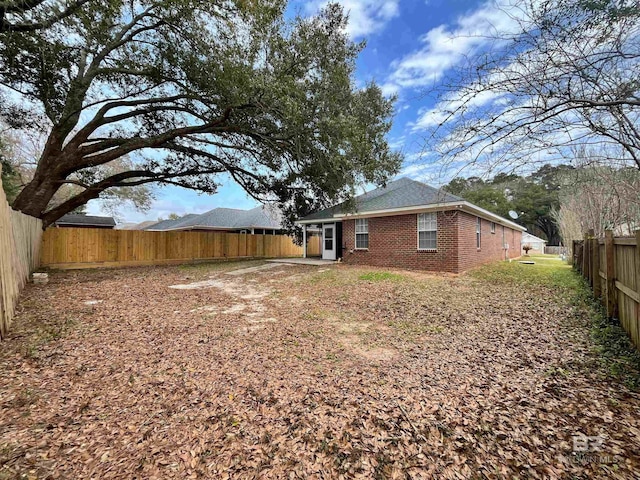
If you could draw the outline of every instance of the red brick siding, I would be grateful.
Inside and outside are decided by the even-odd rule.
[[[437,235],[437,251],[418,251],[417,214],[369,218],[369,249],[365,251],[361,250],[355,250],[355,220],[349,220],[343,221],[343,259],[346,263],[436,271],[457,272],[458,268],[457,248],[458,230],[456,212],[438,212],[437,217],[438,228]]]
[[[491,233],[490,228],[491,222],[482,218],[482,242],[480,250],[476,248],[476,217],[467,213],[458,211],[437,212],[438,230],[436,251],[419,251],[417,247],[417,214],[411,214],[369,218],[369,250],[355,250],[355,220],[343,220],[343,259],[344,263],[459,273],[482,264],[505,259],[503,247],[502,226],[496,224],[495,233]],[[508,254],[512,259],[520,255],[520,247],[521,232],[505,227],[505,242],[509,244]]]

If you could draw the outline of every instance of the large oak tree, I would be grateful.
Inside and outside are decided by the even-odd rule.
[[[112,188],[130,187],[154,182],[177,185],[206,192],[215,192],[222,173],[229,175],[257,199],[277,200],[289,218],[339,199],[349,198],[359,182],[382,183],[399,169],[401,158],[390,150],[385,138],[391,126],[392,102],[383,97],[377,85],[355,86],[355,60],[363,45],[353,43],[345,33],[346,18],[340,8],[331,4],[315,17],[285,20],[285,2],[276,0],[144,0],[140,1],[106,0],[79,4],[73,11],[45,28],[0,32],[0,84],[5,88],[4,117],[16,127],[39,127],[47,130],[47,140],[32,180],[15,199],[14,208],[44,220],[45,225]],[[96,175],[96,168],[125,156],[132,160],[133,168],[108,176]],[[62,186],[69,183],[82,187],[80,193],[51,209],[51,199]]]

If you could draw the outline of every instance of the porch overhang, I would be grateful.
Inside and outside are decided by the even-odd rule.
[[[342,218],[333,217],[331,218],[318,219],[308,220],[300,220],[293,222],[297,225],[309,225],[316,224],[329,223],[342,222]]]

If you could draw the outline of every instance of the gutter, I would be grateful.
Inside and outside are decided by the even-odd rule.
[[[454,202],[445,202],[427,205],[418,205],[414,206],[363,212],[357,213],[345,213],[335,214],[332,218],[308,220],[301,220],[294,222],[298,225],[332,222],[340,222],[344,219],[359,218],[367,218],[398,215],[413,213],[422,213],[434,211],[441,211],[460,210],[489,220],[497,224],[503,225],[516,230],[525,232],[527,229],[502,217],[463,200]]]

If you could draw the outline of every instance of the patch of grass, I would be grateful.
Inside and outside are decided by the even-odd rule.
[[[79,319],[70,314],[55,317],[51,317],[44,321],[40,318],[25,319],[24,324],[32,322],[34,327],[29,334],[24,336],[23,340],[19,345],[18,350],[22,356],[33,360],[37,360],[39,355],[39,350],[45,345],[51,342],[59,340],[65,336],[67,332],[76,327]]]
[[[362,274],[357,278],[360,280],[376,282],[389,281],[401,281],[405,279],[405,277],[401,275],[388,272],[379,272],[373,271],[375,272],[370,272]]]
[[[253,267],[262,265],[266,263],[264,260],[248,260],[226,259],[221,259],[219,260],[214,260],[207,262],[178,265],[177,268],[182,271],[193,273],[204,273],[216,271],[235,270],[237,269]]]
[[[522,264],[517,261],[507,262],[498,262],[480,267],[469,272],[470,276],[493,283],[506,283],[520,285],[525,287],[542,286],[552,287],[567,291],[572,291],[579,288],[580,278],[576,275],[571,266],[554,256],[544,256],[532,256],[527,259],[536,262],[532,265]]]
[[[311,284],[331,284],[335,283],[339,278],[334,269],[332,269],[322,272],[315,273],[307,278],[306,281]]]
[[[426,334],[440,334],[444,332],[444,326],[426,324],[415,321],[401,320],[388,322],[388,325],[402,334],[411,338],[416,336],[420,336]]]
[[[40,396],[37,392],[29,388],[23,390],[14,398],[13,402],[13,406],[17,408],[27,407],[37,402]]]
[[[472,277],[493,283],[505,283],[525,287],[550,287],[576,309],[575,314],[588,318],[590,326],[590,335],[596,345],[595,349],[602,367],[608,375],[620,381],[632,390],[640,390],[640,354],[632,344],[623,328],[609,320],[603,307],[599,300],[595,298],[587,282],[571,266],[554,256],[544,255],[538,255],[527,258],[537,262],[533,265],[527,265],[516,262],[504,262],[487,265],[469,272]],[[547,373],[554,374],[563,373],[555,371]]]
[[[622,382],[631,390],[640,391],[640,353],[633,345],[624,329],[617,323],[607,318],[606,312],[600,301],[594,297],[587,281],[574,272],[579,282],[579,286],[576,290],[573,302],[577,307],[579,312],[588,316],[590,323],[590,335],[596,345],[595,350],[602,365],[610,376]]]

